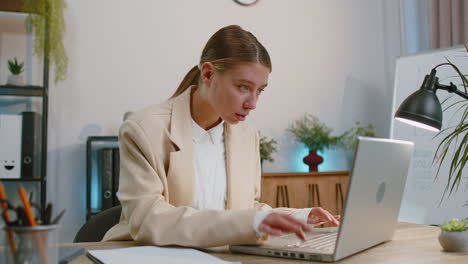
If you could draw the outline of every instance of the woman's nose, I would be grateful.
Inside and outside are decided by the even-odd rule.
[[[249,97],[244,103],[244,108],[251,110],[254,110],[256,108],[257,98],[258,100],[257,96],[253,95]]]

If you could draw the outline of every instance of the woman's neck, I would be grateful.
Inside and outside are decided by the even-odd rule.
[[[219,124],[222,120],[215,112],[210,103],[201,96],[200,90],[196,85],[191,89],[195,89],[194,90],[191,95],[191,102],[190,106],[191,114],[192,119],[203,129],[208,130],[214,127]]]

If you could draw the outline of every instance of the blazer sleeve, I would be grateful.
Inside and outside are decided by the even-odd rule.
[[[122,206],[122,220],[127,221],[131,237],[135,240],[144,244],[161,245],[174,245],[204,248],[232,244],[255,244],[257,240],[252,225],[255,213],[255,209],[241,210],[211,210],[207,209],[197,210],[188,206],[175,207],[166,200],[163,182],[167,180],[156,172],[160,170],[163,162],[157,162],[158,158],[152,149],[149,139],[140,125],[136,121],[128,120],[122,125],[119,134],[119,138],[121,161],[119,196]]]

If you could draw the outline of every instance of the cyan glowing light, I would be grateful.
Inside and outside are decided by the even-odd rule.
[[[324,162],[318,166],[319,172],[330,171],[350,170],[351,165],[346,159],[343,152],[334,151],[328,150],[320,151],[316,153],[324,158]],[[295,149],[293,156],[294,156],[293,161],[293,172],[309,172],[309,166],[303,163],[303,158],[309,154],[309,149],[302,145]]]
[[[309,172],[309,167],[303,162],[303,158],[309,154],[309,150],[306,146],[302,146],[296,149],[294,156],[294,164],[293,168],[295,172]],[[318,152],[316,153],[324,158],[324,162],[320,164],[318,168],[320,172],[321,171],[325,171],[334,170],[333,167],[333,163],[330,158],[329,158],[322,152]]]
[[[293,163],[294,161],[293,167],[293,171],[296,172],[308,172],[309,170],[308,166],[307,165],[303,163],[303,159],[309,152],[308,148],[304,146],[299,146],[299,147],[295,149],[293,156]]]
[[[338,171],[337,166],[336,156],[332,153],[329,151],[325,151],[323,152],[318,152],[317,154],[323,157],[324,161],[318,166],[319,172],[326,171]]]
[[[100,198],[100,194],[99,196],[100,191],[99,174],[97,169],[98,165],[97,159],[93,159],[92,161],[93,165],[92,164],[91,183],[91,191],[90,189],[91,195],[91,209],[96,209],[100,208],[100,203],[101,205]]]

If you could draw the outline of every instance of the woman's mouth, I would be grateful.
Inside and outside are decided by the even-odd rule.
[[[239,121],[244,121],[246,119],[246,115],[237,114],[236,112],[236,116]]]

